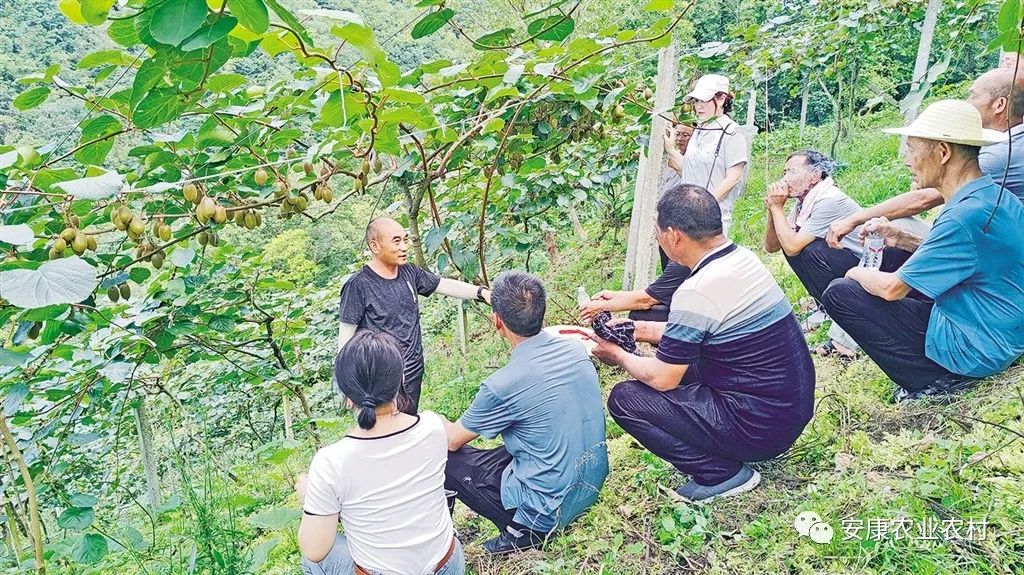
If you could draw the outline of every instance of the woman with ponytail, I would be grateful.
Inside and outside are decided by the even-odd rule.
[[[300,476],[295,488],[304,512],[298,533],[305,575],[463,575],[466,561],[453,527],[444,490],[448,443],[441,417],[429,411],[413,416],[402,412],[397,402],[403,381],[404,361],[397,340],[386,333],[366,330],[358,332],[337,355],[334,368],[337,389],[358,422],[340,441],[320,449],[314,457],[307,475]],[[339,519],[346,535],[337,534]]]
[[[692,104],[698,121],[693,134],[685,148],[680,149],[677,136],[678,126],[669,128],[665,136],[665,147],[669,166],[673,170],[668,172],[664,189],[670,189],[679,184],[687,184],[699,186],[711,192],[719,202],[722,214],[723,232],[728,238],[732,221],[732,208],[742,191],[749,161],[747,141],[739,126],[729,115],[732,110],[734,97],[729,90],[729,78],[715,74],[708,74],[699,78],[693,90],[684,97],[685,101]]]

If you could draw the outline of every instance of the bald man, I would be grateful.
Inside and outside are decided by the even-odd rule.
[[[1024,74],[1018,73],[1014,85],[1014,68],[992,69],[976,79],[969,89],[967,100],[979,110],[984,128],[1009,133],[1009,138],[1005,141],[981,148],[978,159],[982,172],[992,178],[997,186],[1001,186],[1024,201]],[[892,220],[914,216],[944,203],[942,195],[935,188],[925,188],[910,191],[863,210],[833,224],[828,232],[827,243],[834,248],[838,248],[843,238],[857,227],[876,217],[885,217]]]
[[[435,293],[466,300],[476,299],[490,304],[490,290],[460,281],[444,278],[408,263],[409,235],[396,220],[381,217],[368,224],[365,239],[373,257],[362,269],[351,276],[342,288],[339,307],[340,321],[338,352],[358,330],[369,329],[386,332],[397,338],[401,345],[405,362],[404,400],[400,397],[399,406],[402,411],[415,415],[418,409],[424,366],[418,302],[418,295],[429,296]]]

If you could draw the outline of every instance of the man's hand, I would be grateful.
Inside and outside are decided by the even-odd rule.
[[[597,346],[592,351],[592,355],[607,365],[615,366],[621,364],[621,354],[625,352],[616,344],[601,338],[595,335],[592,339],[597,342]]]
[[[677,146],[676,142],[677,138],[677,130],[675,126],[670,124],[665,130],[663,134],[663,140],[664,146],[667,151],[676,150]]]
[[[885,217],[878,217],[870,220],[863,225],[860,232],[861,241],[870,234],[874,233],[883,236],[886,247],[896,247],[900,235],[901,229],[893,224]]]
[[[304,505],[304,501],[306,496],[308,477],[307,473],[302,473],[297,476],[294,488],[295,489],[300,507]]]
[[[488,289],[484,289],[481,293],[481,295],[485,302],[489,305],[491,305],[491,291]]]
[[[827,234],[826,241],[829,246],[835,249],[842,249],[841,241],[858,226],[848,218],[845,218],[832,223]]]
[[[607,307],[604,302],[611,300],[614,294],[608,290],[602,290],[593,296],[590,302],[585,303],[579,306],[579,320],[584,325],[588,325],[592,324],[597,315],[604,311],[607,311]]]
[[[783,207],[788,199],[789,197],[789,187],[783,182],[775,182],[768,185],[764,201],[767,208],[776,207]]]

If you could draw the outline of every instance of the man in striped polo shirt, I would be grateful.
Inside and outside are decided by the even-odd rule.
[[[621,366],[635,379],[616,384],[608,399],[609,411],[616,422],[650,450],[693,478],[675,491],[689,501],[705,501],[750,490],[758,484],[761,476],[744,462],[769,460],[792,446],[813,414],[814,366],[792,308],[771,274],[754,254],[723,237],[719,205],[712,195],[699,186],[681,185],[667,191],[657,203],[657,240],[671,259],[694,270],[672,297],[668,323],[636,322],[636,339],[658,344],[656,357],[638,357],[607,341],[600,341],[593,354],[607,364]]]

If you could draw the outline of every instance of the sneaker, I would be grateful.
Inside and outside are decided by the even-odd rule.
[[[483,546],[487,553],[493,555],[499,555],[542,547],[548,535],[528,529],[517,529],[511,526],[509,526],[496,537],[485,542]]]
[[[934,398],[957,394],[970,389],[976,385],[979,380],[974,378],[956,375],[952,375],[936,381],[931,384],[917,390],[911,391],[899,386],[897,388],[894,399],[896,403],[902,403],[923,398]]]
[[[734,476],[716,485],[706,486],[697,483],[692,479],[674,491],[685,500],[692,503],[707,503],[719,497],[727,497],[750,491],[758,485],[761,479],[760,474],[755,470],[745,464]]]

